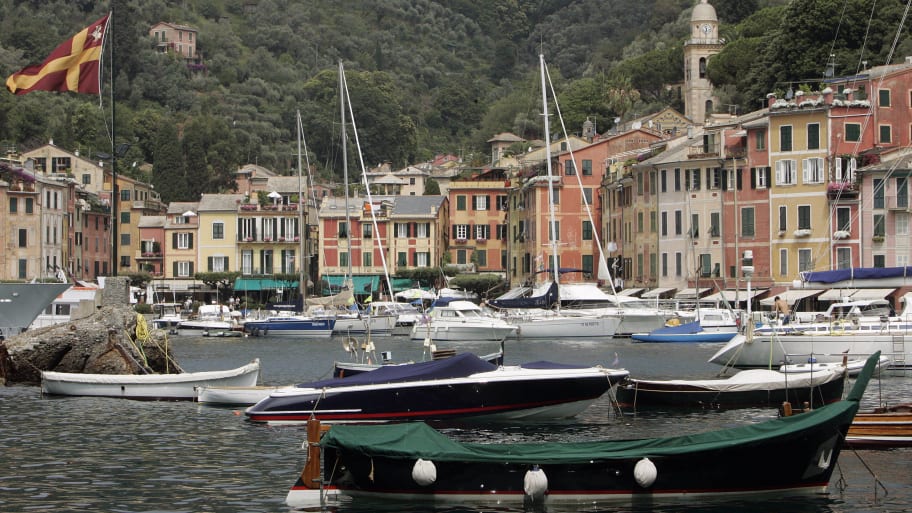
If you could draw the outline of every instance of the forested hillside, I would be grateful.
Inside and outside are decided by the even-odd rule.
[[[309,1],[273,0],[113,0],[114,81],[105,76],[106,95],[114,85],[117,141],[132,145],[122,162],[144,161],[153,164],[153,182],[166,200],[195,199],[200,192],[224,189],[237,165],[251,161],[288,174],[296,166],[295,113],[301,111],[310,164],[325,176],[338,176],[341,165],[339,138],[338,64],[344,64],[363,156],[368,166],[386,161],[397,167],[425,160],[448,151],[480,164],[486,161],[486,140],[498,132],[511,131],[532,139],[541,135],[537,66],[538,53],[546,56],[568,130],[578,130],[587,116],[597,121],[600,132],[609,129],[615,116],[629,119],[669,105],[683,110],[680,100],[664,86],[683,81],[682,42],[689,36],[689,14],[697,0],[315,0]],[[753,110],[766,93],[789,82],[821,75],[831,52],[838,73],[855,71],[862,56],[873,64],[887,58],[904,6],[897,0],[713,0],[727,47],[709,66],[725,103]],[[109,151],[110,102],[75,95],[38,92],[22,96],[0,95],[0,141],[26,150],[53,138],[56,144],[88,154]],[[53,48],[112,8],[112,3],[87,0],[0,1],[0,71],[5,77],[28,64],[41,61]],[[198,28],[205,69],[193,72],[176,59],[154,52],[148,29],[161,20]]]

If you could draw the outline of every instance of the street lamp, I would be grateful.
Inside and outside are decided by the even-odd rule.
[[[752,298],[751,289],[751,278],[754,272],[753,258],[753,254],[752,250],[745,250],[743,254],[741,270],[743,275],[747,281],[747,316],[748,320],[747,335],[748,341],[752,341],[753,327],[753,322],[751,310],[751,302]]]

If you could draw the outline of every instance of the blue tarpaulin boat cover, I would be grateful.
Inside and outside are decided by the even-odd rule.
[[[489,304],[497,308],[507,309],[508,308],[533,308],[550,309],[558,298],[558,286],[556,282],[553,282],[545,294],[532,297],[524,297],[497,299],[490,300]]]
[[[906,266],[901,267],[865,268],[860,267],[827,271],[807,271],[800,273],[803,281],[828,284],[851,280],[874,279],[878,279],[902,277],[912,277],[912,267]]]
[[[654,330],[649,334],[656,335],[692,334],[698,333],[703,330],[699,321],[692,321],[694,322],[683,323],[676,326],[665,326]]]

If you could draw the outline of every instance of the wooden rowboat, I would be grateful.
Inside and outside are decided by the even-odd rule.
[[[884,448],[912,446],[912,403],[899,405],[856,414],[855,418],[848,432],[846,443],[855,448]]]

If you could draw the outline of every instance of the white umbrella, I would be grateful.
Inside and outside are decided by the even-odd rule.
[[[282,198],[281,194],[275,191],[273,191],[268,194],[268,197],[273,199],[274,203],[275,204],[278,200]]]
[[[181,215],[184,217],[192,217],[198,215],[191,210],[188,210]]]

